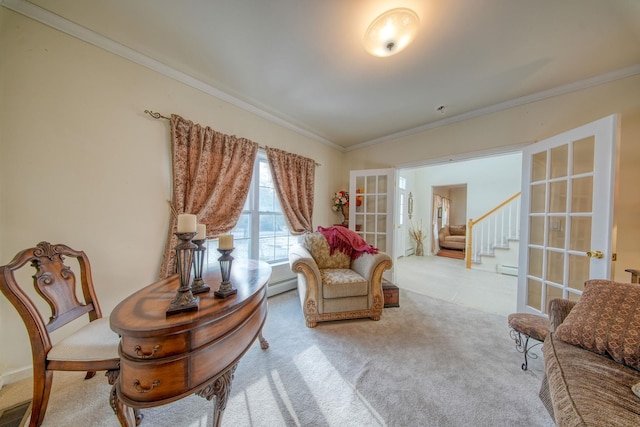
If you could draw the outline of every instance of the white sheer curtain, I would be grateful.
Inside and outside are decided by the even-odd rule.
[[[450,200],[448,198],[442,197],[442,202],[441,200],[442,208],[442,223],[441,221],[442,226],[449,225]]]
[[[432,253],[437,254],[440,249],[438,241],[439,224],[438,217],[438,209],[441,207],[442,197],[438,195],[434,194],[433,196],[432,209],[432,230],[433,228],[432,237]]]

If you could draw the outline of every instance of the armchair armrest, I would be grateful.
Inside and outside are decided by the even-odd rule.
[[[380,282],[383,271],[391,268],[392,264],[390,256],[382,251],[376,254],[370,254],[366,253],[351,262],[351,269],[353,270],[369,281],[371,281],[378,276],[380,276]]]
[[[317,264],[309,251],[301,245],[297,244],[292,247],[289,253],[289,262],[291,269],[293,272],[315,277],[316,281],[320,284],[320,272]]]
[[[557,327],[561,324],[574,306],[577,302],[566,299],[554,299],[549,302],[549,317],[551,324],[551,331],[555,331]]]
[[[450,235],[449,228],[447,227],[442,227],[438,232],[438,237],[439,241],[440,241],[444,240],[444,238]]]

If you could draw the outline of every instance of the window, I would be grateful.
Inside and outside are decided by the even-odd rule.
[[[259,152],[255,163],[251,186],[243,211],[234,229],[229,233],[234,235],[234,258],[241,259],[257,259],[273,264],[288,262],[289,249],[297,242],[297,237],[291,235],[286,223],[276,192],[268,162],[264,153]],[[218,259],[217,240],[210,240],[209,245],[209,262]]]

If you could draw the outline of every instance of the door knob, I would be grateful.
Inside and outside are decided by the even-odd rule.
[[[595,258],[600,259],[604,257],[604,256],[603,252],[597,250],[595,251],[590,251],[586,252],[587,256],[591,258]]]

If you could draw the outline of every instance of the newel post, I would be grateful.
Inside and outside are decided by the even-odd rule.
[[[465,240],[466,244],[465,253],[465,261],[466,267],[467,269],[471,269],[471,259],[472,237],[472,229],[474,224],[472,219],[468,219],[467,230],[467,235]]]

